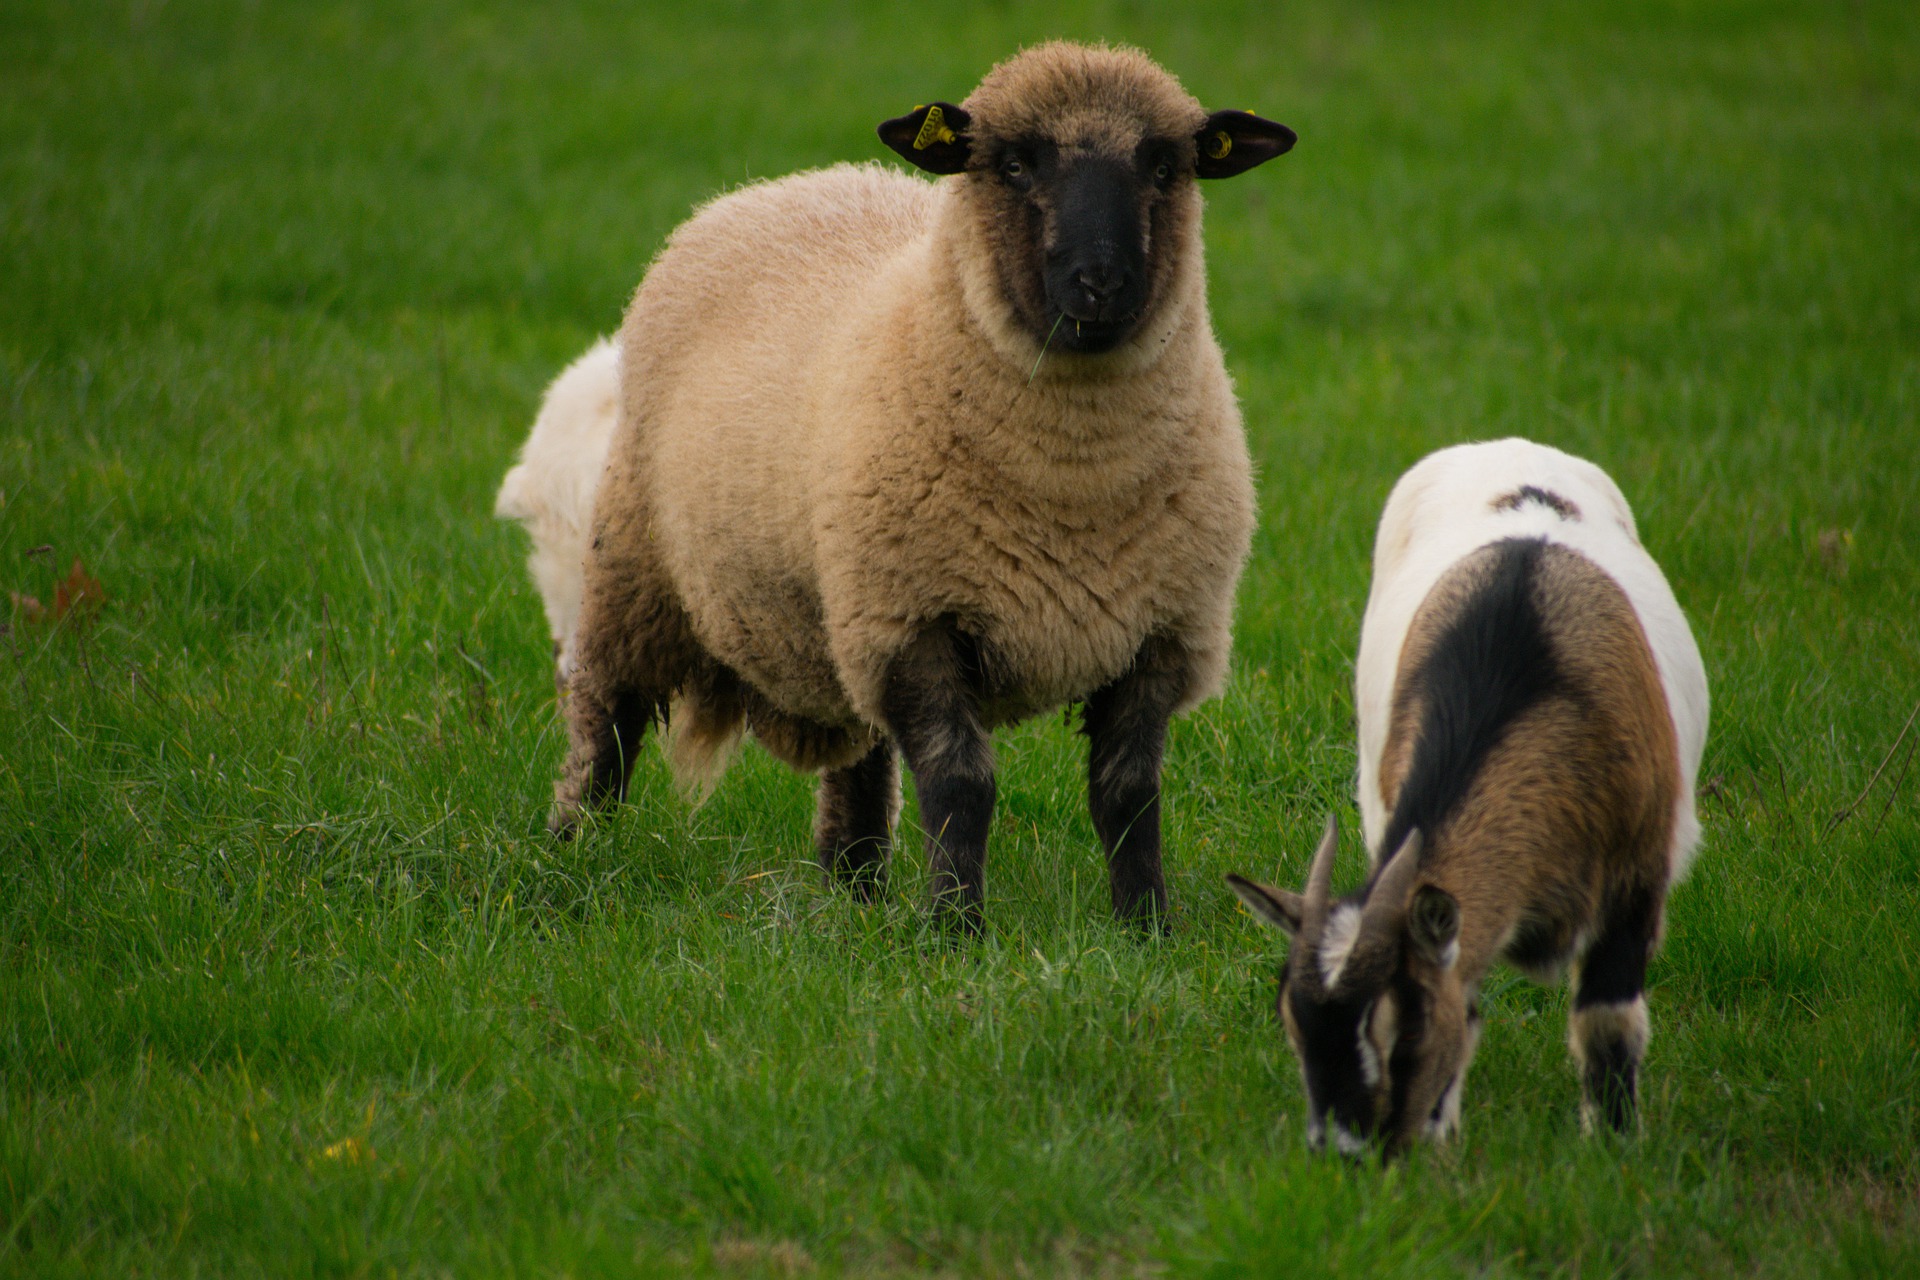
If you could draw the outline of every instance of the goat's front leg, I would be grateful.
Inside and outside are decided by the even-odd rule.
[[[1089,739],[1089,804],[1092,820],[1108,856],[1113,909],[1120,919],[1164,927],[1167,904],[1161,861],[1160,778],[1166,736],[1172,713],[1189,689],[1190,666],[1185,649],[1172,640],[1152,636],[1141,646],[1128,672],[1084,700],[1083,730]]]
[[[1627,1132],[1635,1123],[1638,1069],[1651,1035],[1644,993],[1645,973],[1659,927],[1660,905],[1656,894],[1642,891],[1613,906],[1599,935],[1580,960],[1569,1021],[1569,1044],[1582,1078],[1582,1127],[1590,1132],[1603,1123],[1616,1132]]]
[[[932,916],[938,921],[976,934],[983,925],[983,880],[986,844],[996,792],[992,745],[980,717],[978,696],[962,655],[960,638],[950,625],[941,624],[925,631],[892,660],[881,699],[886,731],[899,746],[914,777],[929,866]]]

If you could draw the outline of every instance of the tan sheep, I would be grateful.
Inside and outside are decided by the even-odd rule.
[[[1287,150],[1293,133],[1245,112],[1208,113],[1165,72],[1137,51],[1049,43],[999,64],[961,107],[940,102],[880,126],[884,141],[943,180],[931,183],[874,166],[841,166],[748,187],[712,201],[675,232],[638,289],[618,337],[623,362],[621,416],[596,504],[568,716],[572,742],[550,826],[566,835],[584,808],[619,797],[648,723],[667,717],[677,772],[710,777],[743,727],[794,768],[824,772],[815,831],[822,865],[872,893],[880,883],[898,799],[897,745],[916,778],[937,911],[977,928],[994,781],[990,728],[1082,700],[1093,819],[1109,855],[1115,909],[1130,919],[1165,910],[1158,832],[1159,769],[1168,719],[1219,691],[1227,668],[1232,598],[1255,518],[1241,419],[1207,312],[1197,177],[1228,177]]]

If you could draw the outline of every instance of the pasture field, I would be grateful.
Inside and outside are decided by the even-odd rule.
[[[1920,722],[1920,533],[1920,9],[1908,3],[980,4],[503,5],[0,2],[0,586],[19,594],[0,642],[0,1273],[46,1275],[1894,1276],[1920,1274]],[[961,97],[997,57],[1051,34],[1142,44],[1211,105],[1253,108],[1300,131],[1293,155],[1207,192],[1213,307],[1261,469],[1262,524],[1243,585],[1231,688],[1175,729],[1166,780],[1172,936],[1144,942],[1108,922],[1104,868],[1084,809],[1083,744],[1059,716],[1002,734],[987,940],[945,950],[921,931],[922,864],[910,806],[888,902],[862,910],[807,865],[811,786],[750,749],[704,808],[683,805],[650,752],[628,811],[564,848],[539,829],[563,743],[521,535],[488,512],[546,380],[617,317],[652,252],[694,203],[746,180],[883,152],[872,126],[922,101]],[[1347,820],[1341,884],[1359,875],[1350,679],[1374,520],[1394,476],[1432,447],[1516,432],[1592,457],[1620,480],[1697,631],[1714,688],[1699,866],[1672,898],[1637,1140],[1583,1140],[1564,1042],[1565,995],[1495,971],[1459,1143],[1387,1170],[1306,1156],[1298,1075],[1270,1010],[1280,949],[1221,885],[1229,869],[1295,884],[1329,808]],[[46,622],[76,557],[102,589]]]

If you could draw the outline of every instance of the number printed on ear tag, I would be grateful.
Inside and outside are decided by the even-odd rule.
[[[935,105],[929,108],[924,121],[912,144],[914,150],[925,150],[937,143],[953,143],[957,136],[952,129],[946,126],[941,106]]]

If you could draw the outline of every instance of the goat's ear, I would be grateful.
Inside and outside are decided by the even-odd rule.
[[[1406,925],[1408,942],[1414,953],[1427,962],[1444,969],[1452,966],[1458,957],[1459,907],[1453,895],[1435,886],[1425,885],[1415,891],[1409,905]]]
[[[1265,923],[1295,936],[1299,931],[1304,911],[1303,900],[1297,895],[1248,880],[1235,874],[1227,874],[1226,881],[1239,898]]]
[[[877,130],[880,138],[898,154],[925,171],[937,174],[959,173],[966,168],[970,154],[970,142],[965,133],[971,119],[966,111],[952,103],[936,102],[882,123]]]
[[[1289,151],[1297,142],[1297,135],[1290,128],[1245,111],[1225,110],[1212,113],[1195,136],[1198,149],[1196,175],[1204,179],[1225,178],[1235,176]]]

